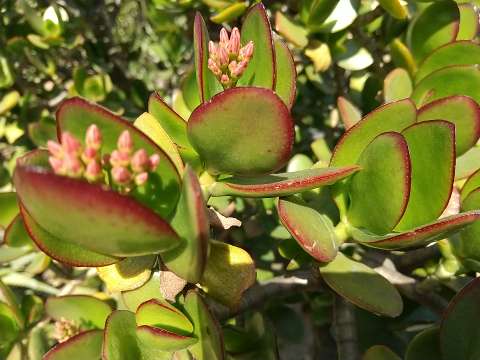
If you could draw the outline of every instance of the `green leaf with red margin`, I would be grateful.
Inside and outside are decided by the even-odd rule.
[[[442,358],[440,351],[439,334],[439,328],[435,326],[423,330],[419,333],[412,339],[408,345],[405,355],[405,360],[426,360],[430,359],[435,360]]]
[[[480,169],[479,169],[470,176],[468,178],[461,189],[460,193],[462,202],[465,200],[470,193],[478,188],[480,188]]]
[[[451,239],[451,242],[454,248],[456,255],[467,265],[468,261],[472,261],[480,263],[480,222],[475,222],[461,231],[457,236]],[[468,211],[480,209],[480,188],[477,188],[470,192],[461,203],[461,207],[462,211]]]
[[[287,45],[281,40],[277,39],[274,43],[275,50],[276,74],[275,92],[282,99],[289,109],[291,109],[294,103],[296,94],[296,76],[297,78],[295,63],[292,55]]]
[[[281,99],[271,90],[253,87],[237,87],[225,91],[213,97],[210,101],[199,106],[192,114],[188,123],[188,135],[192,144],[205,162],[208,170],[215,173],[228,173],[240,175],[253,175],[270,173],[282,167],[289,159],[292,149],[294,137],[294,124],[288,109]]]
[[[184,307],[187,315],[194,326],[194,336],[198,339],[197,343],[191,346],[190,351],[197,360],[225,360],[225,352],[222,332],[219,324],[210,311],[204,300],[198,292],[192,290],[187,293],[185,300]]]
[[[476,6],[472,3],[463,3],[458,5],[460,18],[459,25],[459,29],[457,35],[456,40],[474,40],[478,36],[480,28],[479,17],[478,11]]]
[[[480,68],[476,65],[457,65],[444,68],[433,72],[421,80],[415,87],[411,98],[419,107],[435,100],[453,95],[463,95],[471,97],[478,103],[480,103],[480,94],[477,89],[480,88]]]
[[[467,178],[476,172],[480,167],[480,147],[474,146],[469,150],[465,153],[457,158],[456,161],[455,176],[455,180],[458,180]]]
[[[362,116],[361,111],[351,102],[344,97],[340,96],[337,100],[337,107],[342,121],[346,130],[350,129],[352,127],[361,120]]]
[[[97,184],[91,184],[85,181],[56,175],[46,169],[47,155],[46,151],[32,151],[18,160],[14,176],[14,183],[19,197],[27,213],[41,228],[62,241],[75,244],[96,252],[110,256],[139,256],[173,249],[181,244],[181,240],[168,223],[151,210],[130,197],[122,195]]]
[[[383,236],[378,236],[368,232],[351,227],[349,231],[352,237],[356,240],[368,246],[381,249],[395,250],[400,249],[415,248],[424,246],[430,243],[447,237],[457,232],[467,226],[480,219],[480,211],[470,211],[443,218],[431,223],[400,233],[393,233]]]
[[[253,55],[245,71],[238,81],[238,86],[257,86],[271,89],[275,88],[276,75],[275,62],[275,51],[273,46],[271,26],[263,4],[259,3],[250,8],[244,19],[241,31],[241,42],[243,46],[252,40],[254,44],[254,50]]]
[[[409,74],[405,69],[401,68],[397,68],[388,73],[384,80],[384,96],[385,102],[389,102],[401,100],[410,97],[413,89],[412,81]]]
[[[209,59],[208,48],[209,36],[207,27],[203,18],[199,12],[197,11],[194,22],[194,49],[195,69],[200,97],[202,103],[208,101],[213,96],[222,90],[221,85],[215,77],[213,73],[208,69],[208,57]]]
[[[362,360],[400,360],[402,359],[386,346],[382,345],[375,345],[371,347],[365,352],[365,353],[362,358]]]
[[[414,124],[402,132],[407,142],[411,161],[411,188],[409,201],[403,217],[395,228],[396,231],[405,231],[435,220],[441,215],[448,203],[452,189],[455,169],[455,129],[452,123],[441,120],[433,120]]]
[[[165,300],[157,299],[151,299],[138,306],[136,313],[136,321],[138,326],[146,325],[166,330],[173,333],[188,336],[192,334],[193,330],[193,326],[189,319],[179,310]]]
[[[419,122],[440,119],[448,121],[455,125],[456,156],[462,155],[476,144],[480,136],[480,106],[472,99],[466,96],[460,95],[456,95],[436,100],[420,108],[418,112],[417,119]]]
[[[136,334],[138,341],[138,345],[142,355],[141,359],[148,360],[168,360],[172,359],[172,352],[188,348],[199,341],[196,338],[185,336],[170,332],[166,330],[144,325],[136,328]]]
[[[455,296],[450,302],[448,307],[444,313],[440,328],[440,346],[443,360],[472,359],[478,359],[480,355],[480,343],[478,339],[480,336],[480,330],[478,326],[480,319],[480,308],[478,305],[480,301],[480,278],[475,278],[458,293]]]
[[[300,199],[296,197],[289,197],[287,198],[280,198],[277,203],[277,211],[281,222],[299,244],[307,253],[318,261],[323,262],[327,262],[333,260],[337,253],[337,239],[335,233],[333,224],[329,217],[309,206]]]
[[[58,261],[71,266],[82,267],[93,267],[110,265],[121,260],[120,258],[101,254],[87,249],[74,243],[66,242],[54,236],[39,226],[28,213],[25,208],[21,207],[21,214],[27,231],[30,237],[39,249],[52,258]]]
[[[392,132],[386,132],[375,138],[363,151],[358,161],[362,170],[353,176],[349,184],[350,205],[347,215],[348,220],[353,226],[365,228],[377,234],[385,234],[389,232],[397,225],[405,211],[410,196],[411,174],[411,163],[406,139],[400,133]]]
[[[101,329],[104,327],[106,319],[112,311],[112,309],[107,303],[92,296],[82,295],[66,295],[64,296],[52,297],[48,298],[45,304],[46,313],[52,318],[57,321],[64,319],[76,322],[77,325],[89,325]]]
[[[445,45],[438,48],[428,55],[420,65],[418,70],[415,75],[415,82],[417,83],[433,72],[452,65],[473,65],[477,64],[480,57],[480,45],[472,41],[457,41]]]
[[[209,249],[209,238],[210,228],[206,205],[198,178],[192,168],[187,165],[183,177],[183,182],[182,191],[175,215],[172,220],[171,225],[184,240],[183,245],[171,251],[162,254],[162,259],[167,268],[182,278],[193,284],[198,283],[201,279],[206,266]]]
[[[11,247],[27,247],[33,249],[34,245],[27,231],[21,214],[18,214],[13,220],[10,224],[5,230],[3,240],[5,244]]]
[[[50,350],[44,355],[43,360],[64,360],[87,359],[95,360],[100,359],[101,355],[103,336],[103,332],[100,330],[89,330],[76,335],[70,338],[66,341],[58,344]]]
[[[331,287],[335,292],[357,306],[361,308],[379,315],[394,317],[398,316],[402,313],[403,307],[402,298],[394,286],[389,281],[369,267],[359,262],[352,260],[341,253],[338,253],[337,257],[332,261],[320,267],[320,272],[327,285]]]
[[[19,212],[16,193],[12,192],[0,192],[0,207],[2,210],[0,213],[0,228],[5,229],[13,220],[17,216]]]
[[[436,2],[424,9],[410,24],[407,34],[407,42],[417,62],[420,61],[437,48],[445,44],[455,41],[458,33],[459,23],[459,11],[457,5],[452,1],[442,2]]]
[[[147,301],[151,299],[158,299],[162,301],[163,297],[160,290],[160,277],[158,272],[155,272],[147,282],[140,287],[133,290],[125,291],[122,292],[122,299],[127,309],[135,313],[138,307],[138,306]]]
[[[400,132],[404,129],[416,122],[416,110],[415,106],[411,100],[407,99],[386,104],[373,111],[352,127],[341,137],[334,150],[330,164],[330,166],[343,166],[356,164],[360,155],[369,143],[376,137],[382,133],[392,131]]]
[[[98,105],[89,102],[81,98],[70,98],[62,102],[56,113],[58,135],[60,140],[61,132],[68,131],[79,140],[83,141],[88,127],[92,124],[96,124],[101,130],[103,139],[102,148],[103,153],[110,153],[117,148],[117,139],[124,130],[128,130],[132,137],[135,149],[144,148],[149,155],[155,153],[160,156],[160,163],[154,173],[150,174],[149,180],[145,186],[138,187],[131,193],[136,199],[152,209],[161,216],[165,217],[171,214],[175,207],[180,192],[180,178],[175,166],[170,159],[153,141],[127,121]]]
[[[262,198],[269,197],[285,196],[294,194],[317,188],[323,186],[330,185],[351,175],[360,170],[359,166],[353,165],[337,168],[316,168],[284,173],[274,174],[256,177],[233,177],[224,179],[214,183],[210,188],[210,192],[212,196],[224,196],[228,195],[250,197],[258,197]]]
[[[136,325],[135,316],[133,312],[122,310],[116,310],[111,313],[106,320],[102,348],[102,360],[119,360],[142,359],[141,350],[138,344],[136,333]]]

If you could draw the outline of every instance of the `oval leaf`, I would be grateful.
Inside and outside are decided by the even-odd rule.
[[[458,31],[456,39],[459,40],[473,40],[479,33],[480,28],[479,17],[478,11],[476,7],[473,3],[463,3],[458,5],[460,18]]]
[[[137,341],[135,316],[132,312],[121,310],[116,310],[110,314],[105,325],[104,336],[102,348],[102,360],[117,360],[138,359],[142,359],[140,348]]]
[[[79,334],[72,337],[66,341],[58,344],[44,355],[43,360],[61,360],[84,359],[100,359],[101,355],[103,336],[103,332],[100,330],[90,330]]]
[[[0,213],[0,228],[4,229],[12,222],[15,217],[19,212],[17,201],[17,195],[13,192],[0,192],[0,207],[2,210]]]
[[[185,349],[199,341],[195,338],[176,334],[169,331],[148,326],[139,326],[136,330],[136,334],[142,355],[141,359],[148,360],[159,360],[166,359],[164,360],[172,359],[171,352]]]
[[[349,129],[361,120],[362,116],[361,112],[352,102],[341,96],[337,100],[337,105],[339,112],[341,118],[347,131]]]
[[[136,312],[136,321],[138,326],[146,325],[166,330],[173,333],[187,336],[193,332],[193,325],[185,315],[176,308],[164,300],[152,299],[145,302],[139,306]]]
[[[375,345],[368,349],[364,355],[363,354],[362,360],[401,360],[401,358],[397,356],[394,352],[387,347],[382,345]]]
[[[147,301],[153,299],[158,299],[162,301],[163,297],[160,290],[160,277],[158,272],[155,272],[147,282],[140,287],[133,290],[126,291],[122,292],[122,299],[127,309],[135,313],[138,307],[138,306]]]
[[[409,75],[405,69],[401,68],[398,68],[393,70],[385,77],[384,82],[384,96],[385,102],[389,102],[401,100],[407,98],[411,95],[413,89],[413,85]]]
[[[442,358],[440,351],[439,336],[439,327],[431,327],[424,330],[419,333],[412,339],[408,345],[405,356],[405,360],[437,360]]]
[[[462,155],[456,159],[455,176],[455,180],[465,179],[475,173],[480,167],[480,147],[475,146]]]
[[[461,198],[462,203],[470,193],[480,187],[480,169],[474,173],[470,176],[468,178],[464,184],[460,192]]]
[[[291,109],[295,100],[296,92],[296,70],[293,57],[287,45],[282,40],[276,40],[274,44],[275,48],[275,56],[277,76],[275,86],[275,91],[280,98],[282,99],[289,109]]]
[[[457,256],[464,260],[468,259],[480,262],[480,222],[476,222],[465,228],[456,238],[452,239],[453,244],[454,244]],[[462,211],[468,211],[480,209],[480,189],[478,188],[474,190],[462,201],[461,206]]]

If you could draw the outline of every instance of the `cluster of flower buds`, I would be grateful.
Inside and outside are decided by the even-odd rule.
[[[60,320],[55,322],[54,334],[53,335],[56,340],[60,343],[64,342],[83,331],[80,326],[76,324],[77,323],[71,320],[68,320],[62,317]]]
[[[102,157],[101,151],[102,143],[102,137],[100,129],[93,123],[86,131],[85,142],[85,148],[70,132],[64,132],[61,137],[61,144],[49,140],[47,144],[50,155],[49,162],[55,174],[76,178],[84,178],[90,182],[100,182],[105,178],[104,171],[110,171],[112,184],[124,192],[131,190],[134,185],[140,186],[146,183],[150,172],[155,171],[160,161],[159,154],[148,155],[144,148],[134,151],[134,144],[130,133],[127,129],[121,133],[117,141],[117,148],[110,154],[106,154]]]
[[[223,27],[220,32],[220,40],[218,44],[216,44],[212,41],[209,42],[209,54],[208,67],[215,75],[225,89],[230,88],[235,86],[238,80],[242,75],[246,69],[253,55],[254,45],[252,41],[249,41],[245,46],[241,47],[240,38],[240,33],[238,28],[234,27],[229,37],[227,30]]]

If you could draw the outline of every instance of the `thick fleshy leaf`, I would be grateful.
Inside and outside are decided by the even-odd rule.
[[[470,176],[468,178],[461,189],[460,193],[461,197],[461,201],[463,202],[470,193],[478,188],[480,188],[480,169],[474,173]]]
[[[198,342],[197,338],[185,336],[170,332],[166,330],[143,325],[136,328],[136,333],[139,347],[142,354],[141,360],[171,360],[172,356],[171,352],[185,349]]]
[[[410,75],[413,75],[417,69],[416,63],[410,50],[399,38],[395,38],[389,45],[392,59],[396,66],[406,69]]]
[[[284,173],[275,174],[258,177],[232,177],[215,183],[211,186],[210,191],[212,196],[216,196],[235,195],[249,197],[270,197],[285,196],[306,191],[323,186],[330,185],[351,175],[361,169],[357,166],[353,165],[337,168],[316,168]]]
[[[411,125],[416,121],[416,110],[415,106],[411,100],[406,99],[387,104],[380,107],[367,115],[360,121],[346,132],[339,141],[334,150],[330,164],[332,166],[342,166],[356,164],[359,157],[362,152],[373,139],[382,133],[390,131],[395,131],[399,132]]]
[[[401,68],[396,68],[387,75],[384,80],[384,96],[385,102],[389,102],[401,100],[407,98],[411,95],[413,88],[412,81],[409,74],[405,69]]]
[[[285,104],[275,93],[267,89],[252,87],[237,87],[225,91],[215,96],[211,101],[200,106],[192,113],[188,123],[188,135],[191,142],[206,164],[209,171],[246,175],[271,173],[284,165],[290,156],[292,150],[294,133],[293,128],[293,121]]]
[[[193,66],[186,74],[182,81],[181,85],[181,95],[184,100],[185,104],[184,104],[187,108],[188,116],[181,114],[173,107],[174,111],[181,117],[186,120],[189,116],[189,115],[197,106],[201,104],[198,87],[197,79],[196,76],[195,69]],[[186,136],[186,124],[185,122],[184,131],[179,134],[183,138],[188,142],[188,138]],[[161,101],[159,110],[161,114],[165,106],[168,106],[162,101]],[[156,96],[157,100],[161,100],[160,96]],[[177,138],[172,134],[170,135],[174,138]],[[183,119],[179,119],[175,121],[179,121]],[[173,96],[175,98],[175,92]],[[175,99],[172,101],[175,103]],[[180,131],[182,128],[180,126]]]
[[[439,327],[431,327],[424,330],[419,333],[412,339],[408,345],[405,356],[405,360],[437,360],[442,358],[440,351],[439,334]]]
[[[136,333],[136,329],[135,314],[129,311],[121,310],[116,310],[110,314],[106,321],[102,349],[102,360],[119,360],[142,359],[141,350],[138,344]]]
[[[196,291],[189,291],[185,298],[184,308],[194,327],[194,336],[198,339],[197,343],[191,346],[190,351],[197,360],[225,360],[225,353],[223,339],[223,334],[217,321],[211,313],[203,299]]]
[[[362,360],[400,360],[402,359],[391,350],[387,347],[383,345],[376,345],[371,347],[365,352],[365,353],[362,358]]]
[[[290,197],[288,198],[279,198],[277,205],[277,209],[280,220],[302,248],[310,255],[317,260],[323,262],[328,262],[335,258],[337,251],[337,241],[332,222],[329,217],[306,204],[297,198]]]
[[[32,241],[26,229],[22,216],[19,213],[13,220],[10,224],[5,230],[3,239],[4,243],[11,247],[23,247],[34,248]]]
[[[453,123],[455,127],[456,156],[460,156],[476,144],[480,136],[480,106],[471,98],[461,95],[444,98],[434,101],[420,108],[417,117],[418,121],[424,121],[441,119]]]
[[[417,83],[424,78],[433,72],[448,66],[457,65],[473,65],[477,64],[480,57],[480,45],[471,41],[455,41],[457,42],[450,43],[440,47],[427,56],[420,66],[415,76],[415,82]]]
[[[138,307],[138,306],[147,301],[153,299],[158,299],[162,301],[163,297],[160,290],[160,280],[159,273],[155,272],[147,282],[140,287],[133,290],[126,291],[122,292],[122,299],[127,309],[135,313]]]
[[[3,350],[2,348],[7,347],[12,343],[16,341],[21,330],[21,328],[16,319],[14,311],[11,306],[3,302],[0,302],[0,345],[1,343],[0,349]]]
[[[312,32],[318,29],[325,21],[333,11],[339,2],[339,0],[306,0],[301,2],[301,12],[300,14],[303,21]]]
[[[17,201],[17,195],[13,192],[2,192],[0,195],[0,208],[2,209],[0,213],[0,228],[6,228],[11,222],[19,212]]]
[[[169,250],[181,245],[181,241],[169,224],[150,209],[142,205],[132,198],[125,196],[96,184],[91,184],[85,181],[56,175],[40,167],[46,163],[47,153],[43,151],[35,151],[29,153],[17,161],[17,165],[14,175],[14,181],[18,195],[25,209],[38,225],[52,235],[66,242],[70,242],[96,252],[113,256],[139,256]]]
[[[344,97],[340,96],[337,100],[337,105],[339,112],[341,118],[344,124],[346,131],[352,127],[361,120],[362,116],[361,111],[352,103]]]
[[[8,287],[0,280],[0,302],[5,304],[9,306],[13,313],[16,321],[20,325],[21,329],[24,326],[25,320],[16,297],[9,287]]]
[[[419,61],[429,54],[435,49],[443,45],[451,42],[455,40],[458,32],[459,18],[459,11],[457,5],[452,1],[440,1],[434,3],[423,10],[410,25],[407,36],[409,45],[416,60]]]
[[[204,20],[200,13],[197,12],[194,23],[194,53],[197,84],[199,91],[201,102],[206,102],[214,95],[221,91],[222,87],[214,75],[208,68],[208,45],[209,39],[208,30]]]
[[[394,233],[383,236],[379,236],[354,228],[350,228],[350,234],[354,239],[367,245],[376,248],[393,250],[398,249],[414,248],[424,246],[430,243],[447,237],[457,232],[467,226],[480,219],[480,211],[470,211],[443,218],[431,223],[400,233]]]
[[[291,109],[295,100],[296,92],[296,70],[293,57],[287,45],[281,40],[277,39],[274,43],[275,50],[276,74],[275,92],[282,99],[289,109]]]
[[[395,287],[382,276],[369,267],[361,263],[352,260],[339,252],[337,256],[332,262],[320,267],[320,273],[327,284],[337,293],[359,307],[379,315],[383,315],[393,317],[400,315],[403,309],[403,304],[402,299]]]
[[[87,129],[91,124],[95,124],[101,129],[103,138],[102,147],[103,153],[111,153],[117,146],[117,140],[122,131],[128,130],[132,137],[135,149],[142,148],[149,154],[157,153],[160,157],[159,165],[154,174],[150,174],[148,183],[144,186],[139,187],[131,193],[138,201],[151,208],[161,216],[169,216],[175,207],[180,192],[180,177],[178,172],[168,156],[146,135],[137,129],[129,122],[100,106],[89,102],[81,98],[71,98],[63,101],[56,113],[58,135],[65,131],[69,132],[77,138],[83,141]]]
[[[401,231],[409,230],[439,218],[448,203],[452,189],[455,166],[455,129],[452,123],[441,120],[433,120],[414,124],[402,132],[407,142],[411,161],[411,190],[407,208],[401,220],[395,229]]]
[[[22,207],[21,212],[25,227],[30,237],[34,242],[36,246],[49,256],[54,259],[68,265],[80,267],[87,267],[106,266],[118,262],[120,258],[101,254],[97,252],[89,250],[76,244],[64,241],[51,234],[38,225],[24,208]]]
[[[397,225],[405,211],[410,196],[411,174],[411,164],[408,146],[406,140],[400,133],[388,132],[378,136],[368,145],[359,158],[358,163],[362,170],[351,178],[349,193],[350,197],[350,205],[347,216],[350,223],[355,226],[365,228],[377,234],[384,234],[389,232]]]
[[[191,283],[197,283],[201,280],[206,264],[209,251],[209,220],[206,206],[201,187],[197,176],[193,170],[187,164],[183,177],[183,184],[182,191],[175,215],[171,223],[173,227],[184,240],[183,245],[169,252],[162,254],[162,259],[169,270]]]
[[[138,326],[146,325],[166,330],[173,333],[187,336],[193,332],[193,326],[189,319],[179,310],[166,301],[157,299],[151,299],[139,306],[136,312],[136,321]]]
[[[440,329],[440,346],[443,360],[472,359],[477,359],[480,355],[480,343],[478,339],[480,336],[480,330],[477,325],[480,320],[480,309],[478,305],[480,301],[480,278],[475,278],[457,294],[451,301],[447,309],[444,313]]]
[[[321,24],[322,25],[311,23],[308,30],[312,31],[318,31],[326,33],[335,33],[341,31],[345,29],[353,23],[357,16],[357,10],[359,3],[349,0],[325,0],[321,3],[329,3],[335,6],[328,16]]]
[[[477,171],[480,167],[480,147],[475,146],[462,155],[457,158],[456,161],[455,176],[455,180],[465,179],[470,176]]]
[[[296,23],[286,16],[279,11],[277,11],[275,15],[275,30],[281,35],[290,43],[300,48],[304,48],[308,43],[308,32],[306,28]],[[277,76],[281,72],[277,66]]]
[[[103,332],[100,330],[89,330],[91,331],[86,331],[74,336],[66,341],[58,344],[44,355],[43,360],[66,360],[87,359],[96,360],[101,358],[101,354],[103,337]]]
[[[210,20],[215,23],[220,24],[232,21],[239,17],[245,12],[248,7],[248,3],[238,2],[240,3],[235,3],[228,5],[213,16],[210,17]]]
[[[238,86],[257,86],[272,89],[274,89],[276,72],[275,65],[275,54],[273,45],[271,27],[263,3],[258,3],[250,8],[244,19],[241,31],[241,42],[243,45],[250,41],[254,42],[254,49],[253,56],[249,63],[247,68],[238,82]]]
[[[397,19],[405,19],[408,15],[408,13],[406,7],[402,4],[400,0],[379,0],[380,5],[393,17]]]
[[[113,293],[116,292],[132,290],[141,286],[147,282],[150,278],[153,266],[156,260],[156,256],[152,255],[148,255],[146,256],[126,258],[114,264],[107,266],[97,268],[98,275],[106,284],[108,291]]]
[[[225,305],[234,308],[239,304],[243,292],[254,284],[256,278],[255,265],[253,260],[249,254],[242,248],[218,241],[211,240],[210,245],[210,253],[205,271],[201,282],[202,288],[213,298]]]
[[[479,33],[480,28],[479,21],[479,16],[478,11],[474,3],[463,3],[458,5],[460,18],[458,31],[456,39],[459,40],[473,40]]]
[[[480,69],[475,65],[464,65],[460,66],[452,66],[440,69],[423,78],[416,86],[412,94],[412,99],[419,107],[435,100],[453,95],[463,95],[471,97],[478,103],[480,103],[480,94],[477,89],[480,88]]]
[[[463,260],[472,260],[480,263],[480,222],[476,222],[462,230],[456,238],[450,239],[455,249],[456,255]],[[468,211],[480,209],[480,188],[477,188],[469,193],[461,203],[461,207],[462,211]]]
[[[63,318],[76,322],[77,325],[89,325],[101,329],[104,327],[106,319],[112,311],[111,307],[105,302],[94,297],[85,295],[64,295],[66,296],[52,297],[48,298],[45,305],[46,313],[57,322]]]

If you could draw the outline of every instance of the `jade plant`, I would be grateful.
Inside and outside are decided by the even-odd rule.
[[[288,45],[272,30],[265,8],[260,2],[247,10],[241,28],[221,28],[217,41],[211,40],[207,25],[198,12],[193,23],[194,67],[186,76],[180,111],[175,111],[156,92],[148,98],[148,109],[132,122],[99,105],[77,96],[62,101],[56,112],[56,138],[18,158],[13,177],[15,193],[4,193],[2,201],[11,204],[3,243],[12,259],[34,252],[43,271],[51,261],[74,268],[91,268],[105,285],[111,300],[96,294],[57,294],[43,302],[33,295],[25,304],[18,304],[8,287],[0,282],[0,325],[9,332],[0,333],[0,356],[21,347],[23,337],[45,337],[42,321],[47,321],[52,338],[42,359],[148,359],[279,359],[276,341],[267,319],[253,311],[238,321],[233,320],[242,310],[257,277],[255,261],[245,249],[217,237],[216,226],[225,229],[236,222],[214,210],[216,202],[226,198],[269,200],[291,242],[277,250],[288,260],[287,269],[306,270],[315,285],[377,316],[396,317],[403,313],[404,301],[396,286],[372,257],[411,251],[438,242],[445,260],[436,270],[440,277],[480,270],[480,178],[477,143],[480,137],[479,48],[465,16],[447,21],[447,31],[432,35],[420,25],[431,10],[444,11],[445,4],[427,7],[410,29],[411,66],[396,67],[384,78],[383,105],[363,115],[347,97],[338,97],[338,109],[346,130],[332,151],[317,152],[319,162],[306,162],[294,169],[290,168],[295,137],[295,122],[292,110],[296,97],[297,75],[294,57]],[[480,298],[480,283],[475,279],[453,298],[438,324],[421,332],[409,344],[405,358],[413,360],[434,352],[437,359],[474,359],[480,349],[471,345],[478,334],[469,316],[478,316],[475,305]],[[389,348],[375,345],[366,352],[363,359],[397,359]],[[300,18],[314,32],[323,31],[308,12],[316,2],[304,1]],[[406,18],[406,9],[398,1],[380,1],[383,8],[396,18]],[[277,30],[283,35],[294,30],[277,13]],[[324,9],[328,16],[339,1]],[[319,24],[329,17],[317,14]],[[413,296],[400,287],[401,295]]]

